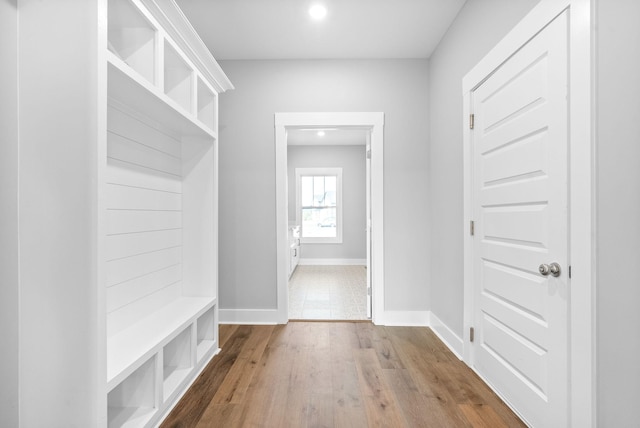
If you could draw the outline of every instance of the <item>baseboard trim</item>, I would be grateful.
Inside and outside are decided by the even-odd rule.
[[[335,259],[313,258],[301,258],[298,265],[316,265],[339,266],[354,265],[363,266],[367,266],[366,259]]]
[[[383,314],[380,314],[375,317],[374,323],[378,325],[393,326],[412,326],[429,327],[429,311],[384,311]]]
[[[429,325],[432,330],[449,349],[455,354],[458,359],[462,360],[463,350],[463,340],[452,330],[434,314],[431,311]]]
[[[219,309],[219,324],[237,324],[260,325],[269,325],[278,324],[278,319],[279,312],[275,309]]]

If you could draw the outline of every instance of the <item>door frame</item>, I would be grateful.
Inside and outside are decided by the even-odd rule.
[[[570,291],[568,336],[569,340],[569,400],[568,419],[573,427],[593,427],[596,423],[596,381],[595,290],[596,284],[595,247],[595,148],[594,133],[595,101],[592,81],[595,74],[595,60],[592,48],[594,7],[591,0],[543,0],[464,77],[462,83],[463,105],[463,120],[464,230],[468,232],[473,211],[471,133],[469,125],[472,93],[502,64],[551,21],[565,10],[569,12],[569,154],[569,218],[568,223],[571,277],[568,281]],[[463,360],[473,369],[473,357],[470,335],[473,319],[473,243],[470,233],[466,232],[464,236],[464,289]]]
[[[384,313],[384,253],[383,192],[384,138],[383,139],[384,113],[380,112],[295,112],[293,113],[275,113],[276,185],[276,237],[277,259],[277,322],[283,324],[288,323],[288,283],[287,260],[289,256],[288,235],[288,219],[287,200],[288,196],[287,179],[287,129],[306,128],[357,128],[369,130],[371,146],[371,193],[370,197],[371,211],[371,257],[368,267],[370,271],[372,292],[371,319],[377,324]]]

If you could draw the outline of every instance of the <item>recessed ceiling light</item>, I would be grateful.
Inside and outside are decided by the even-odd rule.
[[[324,19],[327,13],[327,10],[325,6],[319,4],[315,4],[309,9],[309,13],[312,18],[316,20],[319,20]]]
[[[321,137],[325,136],[325,132],[323,131],[318,131],[317,134],[320,138]]]

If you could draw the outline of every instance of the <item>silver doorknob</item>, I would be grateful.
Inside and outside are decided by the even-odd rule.
[[[549,272],[552,276],[556,277],[560,276],[561,272],[561,268],[559,264],[555,262],[554,262],[549,265]]]
[[[539,267],[539,271],[542,276],[548,276],[551,272],[550,266],[546,264],[541,264]]]

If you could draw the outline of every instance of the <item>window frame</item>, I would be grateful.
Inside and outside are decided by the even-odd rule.
[[[342,168],[337,167],[331,168],[319,167],[295,168],[296,186],[296,224],[300,226],[301,230],[300,239],[300,243],[319,244],[339,244],[343,243],[343,215],[342,184]],[[314,177],[323,176],[336,176],[336,237],[304,237],[304,227],[302,223],[302,199],[301,178],[310,176]]]

